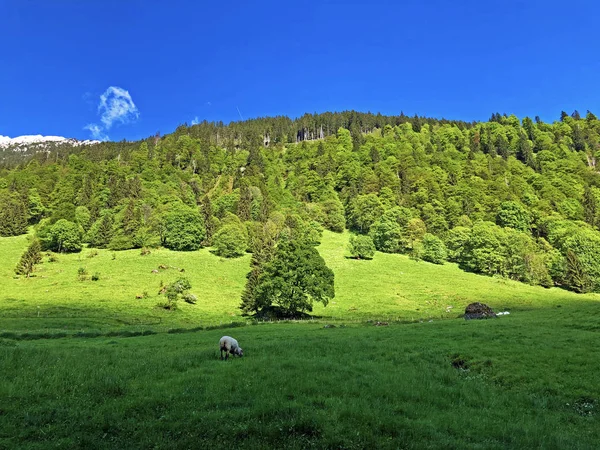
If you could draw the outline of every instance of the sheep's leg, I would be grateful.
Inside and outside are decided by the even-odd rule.
[[[229,355],[229,351],[227,349],[225,352],[225,360],[228,360]]]
[[[221,347],[220,352],[220,359],[223,360],[223,350]]]

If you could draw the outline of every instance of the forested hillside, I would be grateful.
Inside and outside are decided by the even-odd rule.
[[[158,246],[189,251],[212,245],[221,256],[234,257],[246,251],[258,252],[266,241],[274,242],[285,236],[318,243],[322,228],[340,232],[347,228],[370,238],[378,251],[410,254],[415,258],[437,263],[454,260],[465,270],[547,286],[559,285],[581,292],[600,291],[600,184],[595,157],[600,148],[600,121],[590,112],[584,117],[562,113],[560,121],[551,123],[496,114],[486,123],[470,123],[422,118],[345,112],[309,115],[293,120],[286,117],[266,118],[228,124],[206,122],[138,142],[112,142],[5,157],[0,174],[0,236],[22,235],[33,224],[44,249],[56,251],[79,251],[83,244],[116,250]]]

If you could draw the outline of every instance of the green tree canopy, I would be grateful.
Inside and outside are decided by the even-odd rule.
[[[277,307],[285,316],[291,316],[308,311],[312,311],[314,301],[319,302],[326,306],[335,295],[334,286],[334,274],[326,265],[323,259],[315,248],[305,243],[293,241],[283,241],[277,246],[273,259],[264,265],[263,272],[260,274],[256,288],[255,302],[250,309],[257,311],[273,306]]]
[[[201,247],[205,234],[205,228],[201,214],[195,209],[182,205],[178,205],[166,214],[164,221],[164,243],[165,247],[175,250],[179,250],[190,251],[197,250]]]

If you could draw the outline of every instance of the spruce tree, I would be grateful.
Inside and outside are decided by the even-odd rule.
[[[583,201],[584,213],[584,218],[587,223],[594,227],[596,226],[598,209],[598,201],[594,193],[590,187],[586,186],[584,193]]]
[[[23,254],[20,260],[15,269],[15,273],[18,275],[24,275],[28,278],[33,271],[34,266],[40,262],[42,258],[41,253],[41,245],[39,239],[34,239]]]
[[[207,246],[211,245],[214,232],[214,225],[212,219],[213,215],[212,204],[208,194],[202,198],[201,205],[201,213],[204,221],[205,229],[205,238],[203,244]]]

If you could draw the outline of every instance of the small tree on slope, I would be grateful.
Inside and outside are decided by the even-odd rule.
[[[34,239],[23,254],[20,260],[15,269],[15,273],[18,275],[24,275],[28,278],[33,271],[34,266],[40,262],[42,258],[41,253],[41,247],[40,243],[38,239]]]

